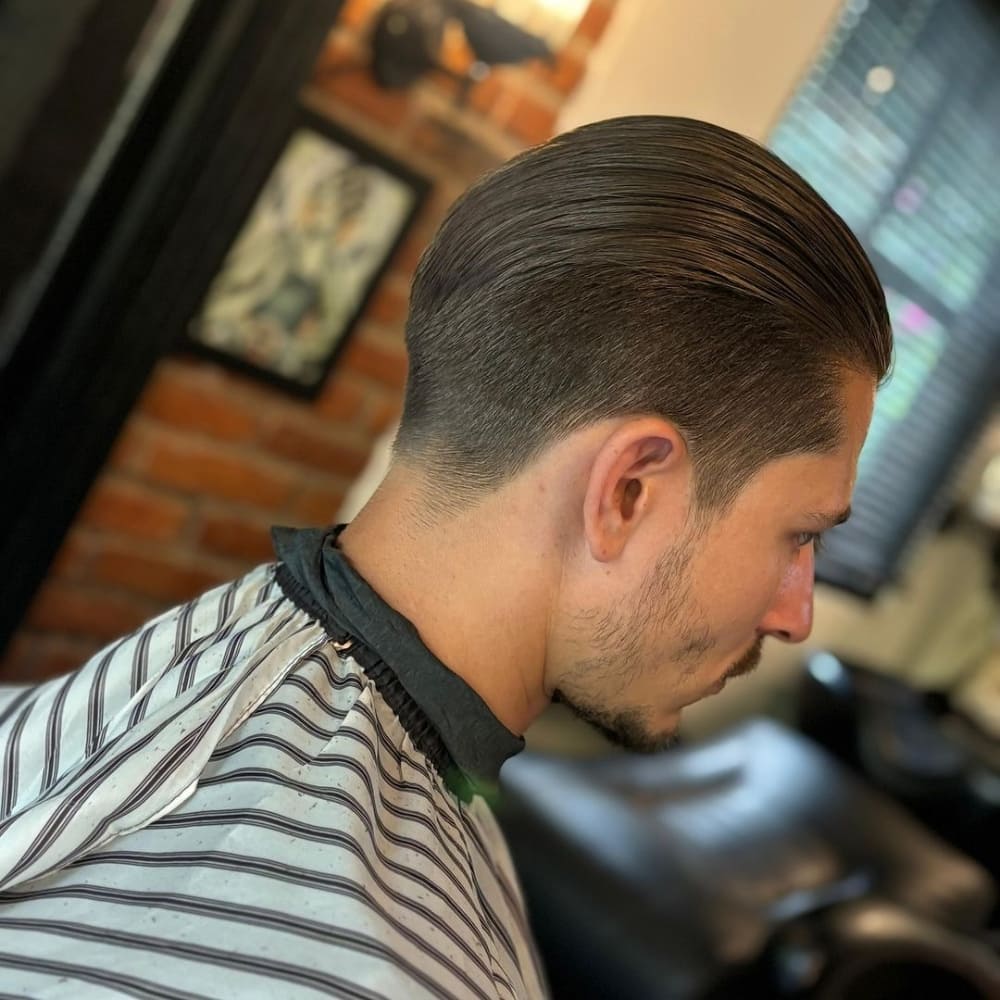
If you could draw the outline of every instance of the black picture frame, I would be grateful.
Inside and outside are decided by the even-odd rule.
[[[198,309],[186,326],[182,347],[305,399],[316,397],[350,339],[375,290],[422,207],[432,186],[429,180],[325,116],[301,106],[289,124],[278,153],[248,212],[225,240],[227,248],[204,292]]]

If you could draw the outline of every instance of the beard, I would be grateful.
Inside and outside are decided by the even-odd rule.
[[[678,742],[676,730],[656,731],[650,719],[651,713],[637,708],[633,708],[612,712],[599,707],[583,697],[567,695],[564,691],[557,689],[552,694],[552,702],[565,705],[576,717],[601,733],[610,743],[632,752],[651,754],[665,751]],[[750,673],[756,668],[761,658],[763,638],[758,638],[752,647],[738,660],[734,662],[724,675],[727,680]]]
[[[763,638],[759,637],[752,647],[738,660],[731,666],[724,676],[727,680],[736,677],[743,676],[753,671],[758,665],[761,659],[762,651]]]
[[[636,707],[612,711],[606,708],[599,691],[623,690],[648,672],[651,659],[646,648],[647,636],[671,631],[677,637],[677,649],[674,656],[684,670],[713,647],[714,643],[706,627],[690,614],[692,603],[687,571],[693,554],[694,536],[688,536],[663,555],[633,598],[606,612],[591,611],[578,614],[574,626],[594,653],[574,665],[564,686],[553,691],[552,702],[566,705],[576,716],[603,734],[611,743],[633,752],[652,753],[668,748],[677,739],[674,732],[654,729],[651,711]]]
[[[673,633],[675,646],[669,658],[677,665],[680,677],[693,678],[717,643],[692,596],[688,572],[697,536],[691,535],[664,554],[632,599],[605,613],[587,612],[577,615],[576,626],[590,648],[597,651],[575,665],[563,685],[552,693],[552,702],[566,705],[573,714],[603,734],[612,743],[634,752],[653,753],[669,748],[677,739],[675,732],[655,727],[656,709],[640,707],[608,710],[606,692],[624,692],[633,682],[659,668],[663,658],[649,654],[647,637]],[[761,660],[762,637],[729,668],[724,675],[727,679],[751,672]]]
[[[629,709],[614,713],[605,711],[589,704],[579,703],[558,689],[553,692],[551,702],[565,705],[576,717],[598,731],[611,743],[631,752],[653,754],[668,749],[676,743],[678,738],[675,731],[655,732],[643,711],[636,709]]]

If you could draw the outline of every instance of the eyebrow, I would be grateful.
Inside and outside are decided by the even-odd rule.
[[[852,513],[851,505],[849,505],[841,511],[833,514],[820,512],[809,513],[804,516],[825,531],[847,521],[850,517]]]

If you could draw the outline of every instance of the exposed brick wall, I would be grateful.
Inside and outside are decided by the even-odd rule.
[[[208,361],[175,355],[160,362],[90,493],[0,667],[0,678],[7,681],[37,680],[74,668],[94,651],[169,607],[272,557],[268,530],[272,524],[321,525],[332,520],[349,485],[364,466],[375,439],[400,415],[407,365],[403,336],[409,283],[421,252],[454,198],[479,175],[516,152],[551,136],[561,104],[580,82],[592,47],[599,41],[617,0],[593,0],[578,29],[554,64],[500,69],[474,88],[464,109],[454,106],[455,83],[445,78],[426,80],[404,93],[381,91],[366,71],[366,34],[377,0],[349,0],[321,55],[305,102],[433,180],[434,189],[317,400],[307,404]],[[461,71],[472,55],[451,36],[445,50],[447,64]]]

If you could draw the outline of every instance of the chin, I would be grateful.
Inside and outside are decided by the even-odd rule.
[[[681,718],[677,714],[676,721],[668,728],[652,731],[634,732],[623,734],[616,744],[631,752],[648,755],[658,754],[671,748],[678,742],[678,734],[677,729]]]
[[[567,705],[575,715],[599,731],[613,744],[632,752],[647,754],[658,753],[671,747],[677,741],[677,732],[681,719],[681,713],[676,711],[664,716],[651,717],[650,713],[634,709],[611,712],[576,703],[560,692],[554,692],[553,701]]]

